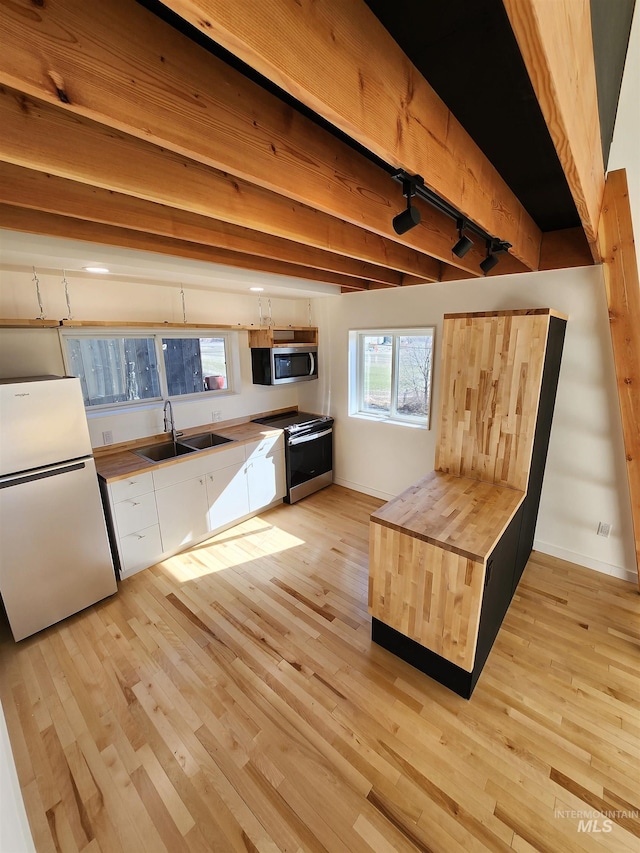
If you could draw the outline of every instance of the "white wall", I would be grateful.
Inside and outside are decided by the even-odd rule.
[[[74,319],[122,322],[183,322],[182,303],[179,285],[146,284],[100,276],[68,277],[71,308]],[[178,430],[214,421],[214,412],[220,412],[220,421],[298,404],[297,386],[265,387],[252,385],[250,353],[247,330],[240,330],[234,334],[241,378],[237,391],[196,400],[177,402],[173,408]],[[25,330],[3,329],[0,334],[0,376],[23,376],[64,372],[58,332],[54,330],[31,329]],[[258,296],[188,288],[184,286],[187,323],[213,323],[229,325],[259,325]],[[115,443],[141,438],[163,432],[162,403],[138,406],[122,414],[90,413],[88,417],[93,447],[104,444],[103,431],[111,431]],[[33,318],[39,316],[39,307],[32,273],[2,270],[0,274],[0,316],[4,318]],[[61,271],[59,275],[39,274],[40,288],[45,316],[50,319],[68,317]],[[305,325],[308,321],[308,306],[306,300],[279,298],[271,299],[272,320],[276,325]],[[268,300],[263,297],[263,318],[267,315]]]
[[[633,580],[634,550],[620,420],[602,274],[600,266],[568,270],[358,293],[315,301],[321,347],[321,380],[300,390],[300,406],[317,408],[328,400],[330,413],[336,417],[336,439],[335,478],[342,485],[388,499],[433,469],[439,395],[440,346],[443,314],[453,312],[548,307],[569,315],[558,393],[536,536],[536,548],[587,566]],[[430,431],[348,417],[348,331],[360,328],[416,327],[436,325],[436,349],[432,427]],[[609,540],[596,535],[599,520],[613,524]]]
[[[626,168],[630,202],[634,227],[636,252],[640,267],[640,4],[636,3],[636,8],[632,25],[613,138],[609,156],[608,171]]]

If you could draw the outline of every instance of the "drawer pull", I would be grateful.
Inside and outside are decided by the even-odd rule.
[[[136,535],[139,541],[140,540],[146,538],[146,535],[138,534],[136,534]]]
[[[136,507],[140,505],[140,502],[132,501],[130,501],[130,503],[132,507]]]

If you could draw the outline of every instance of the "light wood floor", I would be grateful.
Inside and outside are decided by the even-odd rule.
[[[280,506],[121,584],[118,596],[17,645],[3,632],[0,688],[28,814],[38,850],[116,853],[203,851],[334,851],[338,853],[406,851],[567,851],[638,851],[640,847],[640,684],[638,679],[640,598],[634,586],[538,554],[532,557],[472,700],[465,701],[370,642],[370,621],[366,611],[368,516],[381,502],[334,485],[294,506]]]

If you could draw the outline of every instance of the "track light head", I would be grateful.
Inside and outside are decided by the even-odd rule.
[[[466,235],[462,235],[456,243],[452,249],[452,253],[459,258],[463,258],[472,247],[474,243]]]
[[[420,211],[415,207],[411,205],[410,200],[408,200],[408,205],[406,209],[393,218],[392,224],[395,231],[398,235],[402,235],[420,223],[421,217]]]
[[[472,247],[473,245],[473,241],[463,233],[467,225],[466,220],[462,218],[457,220],[457,226],[459,238],[458,240],[452,249],[452,253],[459,258],[463,258]]]
[[[416,185],[415,180],[408,176],[402,179],[403,190],[403,194],[407,201],[407,208],[395,217],[392,221],[393,228],[398,235],[402,235],[420,223],[421,219],[421,215],[418,209],[412,206],[411,201],[412,197],[416,195]]]
[[[479,265],[481,269],[485,275],[493,269],[499,262],[499,258],[497,257],[489,251],[488,252],[486,257]]]

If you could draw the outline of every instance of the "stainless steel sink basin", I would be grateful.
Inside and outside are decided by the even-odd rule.
[[[206,433],[188,437],[182,439],[182,443],[193,449],[205,449],[228,443],[233,440],[232,439],[213,433]]]
[[[169,459],[193,452],[198,448],[186,445],[180,442],[175,442],[171,441],[160,444],[151,445],[139,449],[134,452],[142,458],[148,461],[155,462],[163,461]]]

